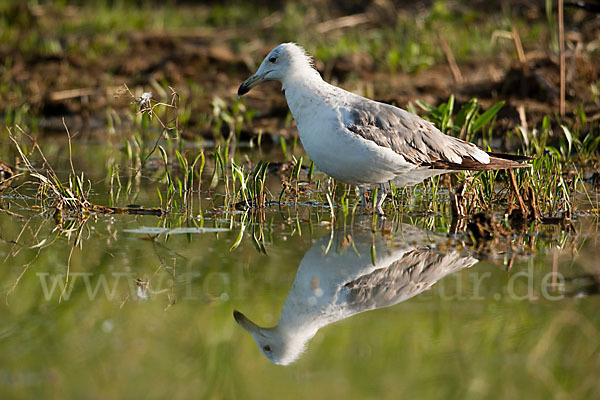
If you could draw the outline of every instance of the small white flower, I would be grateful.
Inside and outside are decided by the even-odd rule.
[[[150,106],[150,101],[152,98],[152,92],[144,92],[140,97],[138,100],[141,109],[143,109]]]

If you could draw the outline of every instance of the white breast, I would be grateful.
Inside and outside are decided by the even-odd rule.
[[[404,157],[387,148],[382,147],[373,142],[351,132],[345,127],[340,111],[344,104],[343,98],[338,98],[324,87],[320,88],[310,87],[305,84],[287,85],[285,92],[289,107],[296,121],[304,149],[320,170],[342,182],[355,185],[370,185],[384,183],[394,179],[397,175],[413,169],[414,165],[407,163]],[[324,85],[330,86],[322,81]]]

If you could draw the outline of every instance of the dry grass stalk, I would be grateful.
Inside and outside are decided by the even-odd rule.
[[[316,27],[316,31],[320,33],[326,33],[334,30],[353,27],[371,22],[371,17],[366,13],[360,13],[352,15],[345,16],[333,19],[319,23]]]
[[[438,30],[438,35],[441,47],[444,53],[449,65],[452,74],[454,79],[457,84],[462,84],[464,81],[462,74],[457,64],[453,53],[450,47],[447,42],[444,38],[442,34]]]
[[[511,184],[511,185],[515,193],[517,200],[519,204],[519,207],[523,217],[525,218],[528,214],[528,212],[522,197],[519,192],[519,191],[514,172],[511,168],[508,170],[510,178]]]
[[[564,35],[564,7],[563,0],[558,0],[558,19],[559,41],[560,63],[560,114],[561,118],[565,117],[566,110],[565,99],[566,90],[565,73],[565,51],[564,44],[565,40]]]
[[[513,24],[512,29],[512,36],[520,63],[522,67],[525,67],[526,65],[527,60],[525,54],[520,37],[520,36],[515,26]]]
[[[38,179],[38,195],[42,196],[48,190],[52,195],[52,200],[51,207],[60,210],[69,210],[74,212],[85,213],[89,213],[90,204],[86,198],[86,192],[83,187],[83,175],[77,177],[72,169],[73,174],[69,180],[69,185],[62,184],[60,180],[35,139],[18,126],[16,126],[20,133],[26,136],[31,142],[33,147],[31,153],[37,152],[43,161],[42,167],[44,171],[38,170],[31,162],[28,157],[23,151],[11,129],[9,128],[9,137],[14,144],[30,176]],[[68,131],[69,139],[69,146],[70,152],[70,135]],[[73,167],[71,162],[71,169]]]

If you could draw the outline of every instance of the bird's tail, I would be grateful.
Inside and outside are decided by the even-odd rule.
[[[486,152],[492,157],[508,160],[516,161],[520,162],[525,161],[529,161],[533,160],[533,157],[523,155],[494,152]]]
[[[468,157],[464,157],[461,164],[438,160],[432,163],[432,167],[435,169],[460,170],[471,170],[475,171],[484,170],[491,170],[508,169],[530,167],[531,165],[523,162],[532,160],[532,158],[527,156],[492,152],[487,152],[490,157],[490,162],[485,164]]]

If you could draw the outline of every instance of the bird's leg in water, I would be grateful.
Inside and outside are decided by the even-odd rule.
[[[360,207],[361,214],[363,213],[367,205],[366,192],[365,188],[361,186],[359,186],[359,192],[361,199],[361,203]]]
[[[377,197],[373,203],[374,209],[375,212],[381,215],[385,215],[384,214],[382,207],[384,201],[387,195],[387,190],[385,186],[385,184],[379,184],[379,189],[377,193]]]

